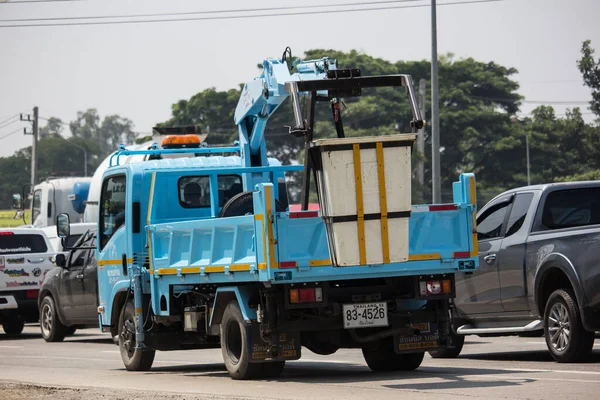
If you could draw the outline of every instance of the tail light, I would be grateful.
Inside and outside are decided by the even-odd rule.
[[[445,278],[431,278],[429,279],[425,279],[419,280],[419,293],[422,298],[433,297],[437,297],[439,296],[444,297],[453,295],[453,283],[451,279]]]
[[[1,233],[0,231],[0,235],[13,235],[13,232],[7,231],[2,231]]]
[[[323,292],[321,287],[312,287],[310,288],[291,288],[289,291],[289,300],[290,304],[314,303],[323,302]]]
[[[31,290],[26,290],[26,298],[29,299],[37,299],[39,294],[39,290],[37,289],[29,289]]]

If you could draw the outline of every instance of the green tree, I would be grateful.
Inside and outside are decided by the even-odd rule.
[[[583,76],[584,82],[592,91],[592,100],[590,103],[590,109],[596,116],[600,117],[600,59],[596,60],[594,58],[594,49],[591,48],[591,40],[587,40],[583,42],[581,51],[582,55],[581,59],[577,61],[577,65]]]
[[[46,125],[39,129],[39,137],[42,138],[47,137],[53,134],[57,134],[59,135],[63,132],[64,128],[64,124],[61,119],[52,117],[47,120]]]

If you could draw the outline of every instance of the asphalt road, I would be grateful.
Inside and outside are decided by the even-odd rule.
[[[221,361],[220,350],[158,352],[152,370],[148,372],[128,372],[124,370],[117,348],[108,337],[95,330],[79,331],[62,343],[45,343],[41,337],[37,326],[27,326],[23,336],[12,338],[0,333],[0,380],[5,382],[0,386],[0,398],[16,398],[8,395],[16,393],[14,382],[74,389],[75,398],[108,398],[247,399],[417,399],[422,400],[448,398],[521,399],[600,399],[600,339],[596,340],[593,354],[589,363],[575,364],[559,364],[554,362],[547,351],[543,338],[485,338],[469,337],[460,358],[452,360],[435,360],[427,356],[419,369],[413,372],[376,374],[371,372],[363,361],[361,351],[341,350],[330,356],[318,356],[304,349],[302,360],[288,363],[283,374],[278,380],[264,381],[234,381],[229,378]],[[56,393],[40,397],[63,399],[59,389],[45,393]]]

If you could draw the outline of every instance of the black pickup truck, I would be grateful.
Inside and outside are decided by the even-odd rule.
[[[56,266],[46,274],[38,297],[40,326],[43,338],[48,342],[62,341],[66,336],[72,334],[79,328],[98,327],[97,300],[97,264],[94,249],[96,241],[96,232],[90,230],[81,236],[75,246],[76,250],[72,250],[65,254],[57,254],[56,259]]]
[[[455,337],[455,348],[430,353],[433,357],[446,358],[459,356],[464,341],[464,335],[476,334],[481,336],[526,335],[544,334],[548,348],[556,362],[576,362],[584,360],[592,351],[595,331],[600,330],[600,181],[589,181],[540,185],[514,189],[498,195],[480,210],[477,217],[480,267],[472,273],[458,273],[456,279],[457,295],[453,310]]]

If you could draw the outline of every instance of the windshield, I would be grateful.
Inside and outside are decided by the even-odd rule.
[[[0,255],[2,255],[36,253],[43,253],[48,251],[44,238],[40,235],[32,234],[17,235],[11,234],[2,234],[0,237]]]

